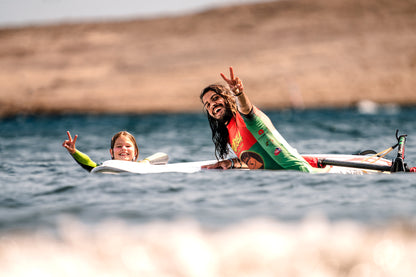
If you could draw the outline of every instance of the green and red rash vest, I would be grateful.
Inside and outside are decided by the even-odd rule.
[[[237,156],[251,169],[273,169],[296,170],[304,172],[313,172],[312,168],[295,149],[291,147],[275,128],[269,118],[254,105],[252,110],[248,115],[244,115],[237,112],[235,116],[230,121],[227,126],[229,133],[229,144]]]

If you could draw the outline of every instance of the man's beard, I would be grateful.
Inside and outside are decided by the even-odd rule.
[[[223,123],[221,124],[227,125],[230,120],[233,116],[233,114],[230,107],[229,106],[225,106],[225,112],[222,118],[218,119],[219,123]]]

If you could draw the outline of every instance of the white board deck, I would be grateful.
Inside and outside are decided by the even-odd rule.
[[[201,166],[206,165],[212,164],[216,162],[216,160],[205,161],[191,162],[176,163],[159,165],[154,165],[146,163],[141,163],[125,161],[117,160],[108,160],[103,163],[95,168],[90,172],[95,173],[118,173],[127,172],[139,174],[164,173],[172,172],[185,173],[192,173],[197,172],[201,170]]]
[[[216,160],[211,160],[192,162],[188,162],[165,164],[157,164],[141,163],[116,160],[109,160],[92,170],[91,173],[103,173],[114,174],[126,172],[138,174],[166,173],[170,172],[185,173],[193,173],[201,171],[201,166],[206,165],[213,164],[217,162]],[[391,165],[391,161],[384,159],[380,159],[376,157],[369,159],[369,156],[330,154],[307,154],[301,156],[307,156],[319,158],[326,158],[344,161],[349,161],[371,163],[382,165]],[[349,168],[338,166],[328,166],[321,171],[324,173],[357,174],[364,174],[379,173],[379,171],[375,171],[356,168]]]

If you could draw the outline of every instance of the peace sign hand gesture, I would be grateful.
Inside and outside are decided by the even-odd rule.
[[[67,149],[67,150],[70,154],[74,154],[76,151],[75,145],[78,135],[75,135],[73,140],[69,131],[67,131],[68,139],[63,142],[62,146]]]
[[[235,96],[240,96],[243,92],[243,84],[241,80],[237,77],[234,76],[233,68],[231,66],[230,69],[230,79],[229,79],[222,73],[220,73],[221,77],[227,82],[230,88],[230,89],[234,95]]]

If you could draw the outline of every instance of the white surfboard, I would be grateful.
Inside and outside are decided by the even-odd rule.
[[[143,163],[115,160],[110,160],[106,161],[92,170],[91,173],[105,173],[114,174],[126,172],[140,174],[163,173],[173,172],[184,173],[193,173],[201,171],[201,166],[213,164],[217,162],[216,160],[211,160],[192,162],[173,163],[169,164],[167,162],[167,155],[163,156],[162,153],[156,153],[153,158],[145,160],[150,160],[150,163]],[[350,155],[330,154],[309,154],[305,155],[301,155],[311,163],[310,158],[317,160],[320,159],[326,159],[349,162],[354,162],[360,164],[370,164],[386,166],[391,166],[391,161],[382,158],[371,156]],[[321,172],[326,173],[355,174],[364,174],[379,173],[381,171],[359,168],[329,165],[324,168]]]
[[[212,164],[216,162],[216,160],[207,161],[189,162],[166,164],[157,164],[141,163],[125,161],[115,160],[109,160],[92,169],[91,173],[110,173],[114,174],[126,172],[140,174],[163,173],[171,172],[186,173],[192,173],[197,172],[201,170],[201,166],[206,165]]]

